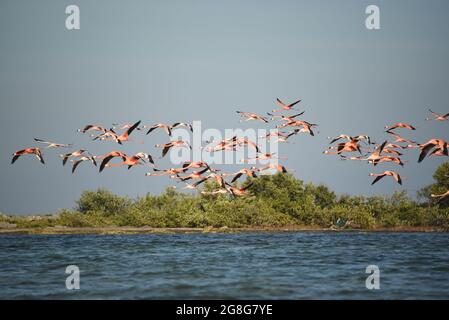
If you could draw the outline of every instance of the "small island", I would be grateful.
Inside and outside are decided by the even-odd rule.
[[[117,234],[195,232],[250,232],[271,231],[275,232],[296,231],[352,231],[431,232],[449,232],[449,198],[436,200],[430,195],[446,192],[449,188],[449,161],[439,166],[433,175],[435,183],[420,190],[417,195],[420,201],[411,199],[405,191],[398,191],[389,196],[360,196],[338,195],[325,186],[306,183],[287,173],[261,176],[256,179],[248,178],[242,185],[250,185],[250,196],[236,197],[220,194],[209,194],[219,187],[215,182],[206,182],[202,193],[190,194],[177,191],[173,188],[167,188],[165,192],[159,195],[147,195],[133,199],[116,195],[104,189],[83,192],[73,210],[62,210],[54,214],[28,216],[0,215],[0,234],[18,233],[29,234]]]

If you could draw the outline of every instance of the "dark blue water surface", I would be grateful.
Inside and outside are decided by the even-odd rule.
[[[260,299],[449,299],[449,233],[319,233],[287,233],[192,234],[95,235],[0,235],[0,298],[29,299],[216,299],[223,298]],[[380,269],[380,290],[368,290],[365,285],[367,265],[377,265]],[[67,265],[77,265],[81,271],[80,290],[66,290]]]

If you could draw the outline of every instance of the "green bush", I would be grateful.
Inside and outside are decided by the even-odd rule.
[[[76,210],[82,213],[93,212],[100,212],[105,215],[109,215],[118,214],[124,212],[133,203],[130,199],[113,194],[107,190],[101,188],[95,191],[84,191],[81,196],[76,202],[77,206]]]
[[[338,196],[324,185],[305,184],[291,175],[279,173],[271,176],[261,176],[255,179],[248,178],[242,185],[254,184],[248,189],[253,196],[235,198],[227,194],[212,195],[200,194],[191,195],[179,192],[172,188],[168,188],[160,195],[148,195],[134,199],[118,196],[104,189],[83,192],[74,211],[63,210],[55,216],[25,217],[0,215],[0,222],[15,224],[21,228],[58,226],[77,227],[127,226],[176,227],[266,227],[294,225],[310,225],[324,227],[335,227],[338,220],[347,222],[346,227],[367,229],[378,227],[413,226],[435,226],[449,229],[449,210],[433,202],[419,203],[409,198],[406,192],[397,192],[390,196],[373,196],[369,197],[344,195]],[[206,182],[203,190],[212,191],[220,187],[214,182]],[[440,176],[445,174],[444,168],[437,169],[436,179],[441,185],[445,180]]]

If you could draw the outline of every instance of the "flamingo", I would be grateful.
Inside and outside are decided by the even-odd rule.
[[[174,123],[171,127],[172,129],[178,127],[186,127],[192,132],[193,132],[193,128],[192,124],[188,123],[180,122],[176,122],[178,123]]]
[[[103,167],[115,167],[124,166],[124,165],[128,166],[128,170],[137,165],[146,165],[140,161],[146,158],[152,163],[152,159],[150,155],[141,152],[130,157],[126,156],[123,162],[115,164],[106,163]]]
[[[155,147],[162,148],[163,148],[162,153],[162,157],[164,157],[168,152],[171,148],[176,147],[187,147],[191,149],[193,149],[192,148],[188,142],[181,140],[175,140],[177,141],[172,141],[168,143],[164,144],[156,144]]]
[[[384,148],[383,152],[389,154],[393,154],[399,156],[403,156],[403,153],[397,151],[393,149],[388,148]]]
[[[429,108],[429,112],[435,117],[433,118],[426,118],[427,121],[433,120],[438,121],[449,121],[449,113],[443,114],[445,115],[438,114],[434,112],[430,109]]]
[[[289,122],[294,121],[296,117],[303,115],[306,112],[304,111],[302,112],[291,116],[281,115],[276,115],[267,112],[267,116],[268,114],[271,118],[271,120],[278,118],[284,121]]]
[[[69,161],[73,162],[72,170],[72,174],[74,173],[79,164],[85,161],[89,161],[96,166],[97,166],[97,164],[95,158],[92,156],[82,156],[77,160],[71,160]]]
[[[381,155],[384,149],[387,144],[387,141],[384,141],[381,145],[377,146],[377,147],[369,156],[365,158],[357,157],[348,157],[350,158],[343,157],[344,160],[359,160],[364,161],[373,162],[377,160],[382,157]]]
[[[432,152],[430,152],[429,156],[448,156],[447,152],[446,154],[444,150],[444,149],[435,148]]]
[[[209,165],[206,162],[202,161],[198,161],[194,162],[190,161],[191,162],[185,162],[182,167],[186,170],[192,168],[201,168],[203,167],[208,168],[210,169]]]
[[[255,152],[260,152],[259,147],[256,143],[244,137],[242,137],[238,139],[237,142],[238,145],[247,145],[252,147],[257,151]]]
[[[177,174],[176,173],[176,177],[180,179],[182,181],[191,180],[189,179],[196,180],[205,178],[201,175],[204,173],[208,171],[209,169],[210,168],[206,168],[200,171],[194,171],[190,174],[182,177]]]
[[[15,152],[12,159],[11,164],[14,164],[19,157],[26,154],[34,154],[37,158],[43,164],[45,164],[41,150],[38,148],[25,148],[27,149],[20,150]]]
[[[76,130],[79,132],[84,133],[86,133],[88,131],[96,131],[103,132],[103,133],[107,132],[107,128],[106,130],[104,127],[96,125],[94,125],[88,124],[90,125],[86,125],[84,128]]]
[[[108,157],[122,157],[122,158],[126,157],[126,154],[120,151],[112,151],[105,154],[98,156],[94,156],[94,158],[99,159],[104,159]]]
[[[294,109],[293,107],[297,104],[301,102],[303,100],[298,100],[292,103],[288,104],[283,103],[278,97],[276,100],[276,102],[280,107],[280,109],[273,109],[272,112],[279,112],[285,110],[290,110]]]
[[[115,129],[122,130],[126,130],[130,129],[133,125],[132,123],[126,123],[120,124],[114,123],[116,124],[112,124],[112,129],[117,130]],[[139,127],[137,127],[136,130],[141,130],[141,128]]]
[[[298,133],[307,133],[311,135],[312,136],[314,136],[314,131],[313,133],[312,128],[317,126],[317,124],[313,124],[306,121],[300,120],[295,120],[278,126],[275,128],[283,128],[289,126],[293,127],[302,126],[302,128],[297,130],[294,130]]]
[[[376,177],[371,184],[372,185],[373,185],[378,181],[384,177],[386,176],[390,176],[394,178],[398,184],[402,185],[402,180],[401,176],[397,173],[393,171],[384,171],[383,173],[377,174],[371,173],[368,175]]]
[[[149,176],[156,176],[171,175],[175,175],[187,171],[187,168],[172,168],[164,170],[153,168],[153,171],[158,172],[160,172],[156,174],[152,173],[147,173],[144,175]]]
[[[385,148],[392,149],[405,149],[408,148],[397,144],[391,143],[387,143],[385,146]]]
[[[283,142],[287,143],[289,142],[288,139],[292,136],[296,135],[302,131],[299,129],[295,129],[284,136],[280,135],[277,137],[275,141],[279,143],[279,142]],[[267,141],[271,143],[271,139]]]
[[[220,188],[220,189],[212,191],[201,191],[201,194],[207,195],[211,195],[226,194],[231,192],[226,188]]]
[[[414,141],[412,141],[401,136],[387,130],[386,132],[394,137],[395,137],[396,140],[392,143],[400,142],[398,143],[407,143],[413,145],[417,143]]]
[[[418,161],[419,163],[422,162],[429,152],[434,148],[441,151],[444,155],[448,155],[448,144],[445,140],[441,139],[430,139],[429,141],[423,144],[419,144],[418,146],[421,150]]]
[[[95,141],[98,140],[105,141],[109,140],[110,141],[115,141],[117,136],[116,132],[111,128],[111,129],[98,135],[90,135],[90,137],[94,138],[91,140]]]
[[[117,143],[122,144],[122,142],[126,141],[130,141],[129,135],[140,125],[141,121],[138,121],[127,130],[127,131],[120,135],[116,135],[114,139]]]
[[[378,163],[388,162],[392,162],[399,165],[403,167],[405,165],[399,157],[386,156],[382,156],[377,159],[369,162],[374,164],[375,167]]]
[[[332,152],[327,150],[322,153],[326,154],[336,154],[340,155],[341,153],[348,152],[356,152],[356,151],[362,154],[362,152],[358,143],[356,140],[350,140],[350,141],[343,143],[339,143],[336,148],[337,150],[337,152]],[[333,149],[336,147],[331,147],[328,149]]]
[[[69,158],[70,157],[79,157],[83,156],[84,152],[87,150],[81,149],[70,153],[62,154],[60,156],[63,160],[63,166],[64,166]]]
[[[385,126],[385,130],[386,129],[391,132],[393,130],[398,128],[402,128],[410,130],[416,130],[416,128],[414,126],[407,123],[400,122],[390,126]]]
[[[225,182],[223,176],[223,174],[218,174],[214,172],[210,174],[205,178],[197,183],[199,184],[205,181],[205,180],[212,179],[216,181],[220,186],[222,188],[226,188]]]
[[[231,181],[232,184],[234,182],[243,175],[247,175],[246,176],[255,178],[257,177],[256,172],[259,171],[256,167],[253,167],[249,168],[244,168],[235,173],[229,174],[223,174],[223,176],[234,175],[234,177]]]
[[[228,189],[231,194],[235,197],[243,196],[247,196],[249,195],[248,190],[253,184],[254,183],[251,183],[248,185],[244,187],[240,188],[234,187],[228,183],[225,184],[229,187]]]
[[[271,163],[269,163],[269,164],[263,167],[258,169],[260,171],[268,170],[269,169],[273,169],[279,172],[286,173],[287,173],[287,169],[282,165],[275,164]]]
[[[275,154],[277,153],[264,153],[266,154],[262,154],[253,158],[243,159],[241,159],[241,162],[246,163],[252,160],[260,160],[277,159],[286,159],[286,157],[275,157]]]
[[[247,119],[243,120],[240,120],[240,122],[253,120],[257,120],[262,121],[266,123],[268,123],[268,120],[264,117],[260,115],[254,113],[250,113],[241,111],[235,111],[243,117]]]
[[[229,139],[225,139],[221,141],[213,147],[209,147],[205,149],[208,152],[212,152],[226,150],[230,150],[235,151],[235,146],[237,143],[237,136],[235,136]]]
[[[147,131],[147,135],[156,129],[160,128],[165,130],[164,131],[171,137],[172,135],[172,130],[171,132],[172,127],[166,124],[162,123],[157,123],[150,127],[151,128]]]
[[[350,136],[346,134],[342,134],[334,138],[330,137],[327,138],[331,140],[329,144],[332,144],[342,139],[347,139],[345,140],[351,141],[353,140],[357,142],[359,141],[363,141],[367,143],[369,145],[374,143],[371,142],[371,138],[367,135]]]
[[[99,171],[102,172],[106,165],[111,160],[116,157],[121,157],[124,162],[128,156],[124,153],[120,151],[113,151],[111,152],[110,152],[101,156],[94,156],[94,158],[103,159],[102,164],[101,162]]]
[[[184,185],[183,189],[191,189],[189,190],[197,189],[198,185],[201,183],[198,183],[203,181],[198,181],[192,184],[186,183],[185,182],[185,187]]]
[[[93,140],[97,140],[98,139],[103,140],[110,139],[118,143],[119,144],[121,144],[126,141],[130,141],[130,134],[140,125],[141,121],[139,121],[134,124],[126,131],[120,135],[117,134],[112,128],[104,133],[94,138]]]
[[[440,194],[431,194],[431,197],[437,199],[437,201],[440,201],[448,197],[449,197],[449,190],[444,193]]]
[[[72,146],[72,144],[64,144],[47,141],[41,139],[35,138],[34,139],[35,141],[39,143],[45,144],[48,146],[45,148],[68,148]]]
[[[287,133],[279,131],[273,131],[271,132],[270,132],[265,135],[259,136],[259,138],[266,138],[264,139],[275,137],[287,137]]]

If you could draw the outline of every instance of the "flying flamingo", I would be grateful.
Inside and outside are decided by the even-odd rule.
[[[244,137],[242,137],[238,139],[237,142],[238,145],[247,145],[252,147],[257,151],[255,152],[260,152],[259,147],[256,143]]]
[[[191,162],[185,162],[182,167],[186,170],[192,168],[200,168],[204,167],[206,168],[210,168],[208,164],[206,162],[202,161],[198,161],[194,162],[190,161]]]
[[[201,191],[201,194],[207,195],[211,195],[226,194],[230,193],[230,191],[226,188],[220,188],[220,189],[212,191]]]
[[[345,134],[342,134],[334,138],[330,137],[327,138],[331,140],[329,144],[332,144],[342,139],[347,139],[345,140],[351,141],[353,140],[357,142],[359,141],[363,141],[367,143],[369,145],[374,143],[371,142],[371,138],[367,135],[350,136]]]
[[[187,147],[191,149],[193,149],[192,148],[188,142],[181,140],[175,140],[177,141],[172,141],[168,143],[164,144],[156,144],[155,147],[162,148],[163,148],[162,153],[162,157],[164,157],[168,152],[171,148],[176,147]]]
[[[447,152],[444,151],[444,149],[435,148],[432,152],[430,152],[428,156],[430,157],[431,156],[448,156]]]
[[[144,163],[140,162],[141,160],[146,159],[154,165],[152,158],[149,154],[144,153],[140,152],[130,157],[126,156],[123,162],[115,164],[106,163],[103,167],[111,167],[128,166],[128,170],[133,167],[137,165],[145,165]]]
[[[171,132],[172,127],[166,124],[162,123],[157,123],[150,127],[146,134],[148,135],[150,133],[155,130],[159,128],[164,129],[164,130],[171,138],[172,134],[172,130]]]
[[[322,153],[327,154],[336,154],[340,155],[341,153],[348,152],[356,152],[356,151],[362,154],[362,152],[358,143],[356,140],[351,140],[349,141],[344,143],[340,143],[336,146],[338,147],[331,147],[328,149],[337,149],[337,152],[332,152],[328,150],[327,150]]]
[[[403,156],[403,153],[400,152],[393,149],[388,148],[384,148],[383,152],[389,154],[393,154],[399,156]]]
[[[300,120],[295,120],[278,126],[275,128],[283,128],[288,126],[295,127],[302,127],[301,129],[295,130],[295,132],[300,133],[307,133],[311,135],[312,136],[314,136],[314,131],[313,133],[312,128],[317,126],[317,124],[313,124],[306,121]]]
[[[448,197],[449,197],[449,190],[444,193],[440,194],[431,194],[431,197],[434,198],[438,201],[440,201]]]
[[[280,108],[281,109],[273,109],[272,112],[279,112],[285,110],[290,110],[294,109],[293,107],[297,104],[301,102],[303,100],[298,100],[292,103],[288,104],[283,103],[278,97],[276,100],[276,102]]]
[[[256,167],[252,167],[250,168],[244,168],[235,173],[227,174],[223,174],[223,176],[227,176],[234,175],[234,177],[231,181],[232,184],[234,182],[243,175],[247,175],[246,176],[255,178],[257,177],[256,172],[259,171]]]
[[[34,139],[35,141],[39,143],[45,144],[48,146],[45,148],[68,148],[72,146],[72,144],[64,144],[47,141],[41,139],[35,138]]]
[[[130,141],[129,135],[140,125],[141,121],[138,121],[127,130],[127,131],[120,135],[116,135],[114,139],[117,143],[122,144],[122,142],[126,141]]]
[[[230,150],[235,151],[235,147],[237,143],[237,136],[235,136],[229,139],[225,139],[221,141],[213,147],[208,147],[204,149],[208,152],[213,152],[225,150]]]
[[[395,129],[400,128],[402,128],[410,130],[415,130],[417,129],[413,126],[407,123],[404,123],[400,122],[390,126],[385,126],[385,129],[390,132]]]
[[[235,111],[243,117],[247,119],[244,120],[240,120],[240,122],[253,120],[257,120],[262,121],[266,123],[268,123],[268,120],[264,117],[260,115],[254,113],[250,113],[241,111]]]
[[[408,148],[397,144],[391,143],[387,143],[385,146],[385,148],[394,149],[405,149]]]
[[[17,159],[21,156],[27,154],[34,154],[39,160],[42,164],[45,164],[41,150],[38,148],[25,148],[27,149],[20,150],[15,152],[12,159],[11,164],[14,164]]]
[[[394,143],[398,142],[399,143],[407,143],[411,145],[413,145],[417,143],[414,141],[412,141],[394,133],[387,130],[386,132],[394,137],[395,137],[396,140],[392,142]]]
[[[449,121],[449,113],[443,114],[445,115],[438,114],[434,112],[430,109],[429,108],[429,112],[435,117],[433,118],[426,118],[427,121],[433,120],[438,121]]]
[[[83,156],[84,152],[87,150],[81,149],[70,153],[62,154],[60,156],[63,160],[63,166],[64,166],[69,158],[70,157],[79,157]]]
[[[287,169],[282,165],[280,165],[271,163],[263,167],[258,169],[260,171],[268,170],[269,169],[273,169],[279,172],[286,173],[287,173]]]
[[[210,168],[206,168],[200,171],[194,171],[190,174],[185,176],[179,176],[179,174],[176,174],[176,177],[180,179],[182,181],[190,180],[191,179],[196,180],[205,178],[201,175],[204,173],[208,171],[209,169]]]
[[[384,177],[386,176],[390,176],[394,178],[398,184],[402,185],[402,180],[401,176],[397,173],[393,171],[384,171],[383,173],[377,174],[371,173],[368,175],[376,177],[371,184],[372,185],[373,185],[378,181]]]
[[[278,118],[286,122],[290,122],[295,120],[295,118],[304,114],[306,112],[304,111],[302,112],[291,116],[281,115],[276,115],[267,112],[267,116],[268,114],[271,118],[271,120]]]
[[[192,124],[188,123],[180,122],[176,122],[178,123],[174,123],[171,127],[172,129],[178,127],[186,127],[192,132],[193,132],[193,128]]]
[[[448,144],[445,140],[441,139],[430,139],[429,141],[423,144],[418,145],[421,150],[421,152],[419,156],[418,162],[422,162],[429,152],[434,148],[441,151],[443,154],[448,155]]]
[[[374,164],[374,166],[375,166],[380,163],[387,162],[391,162],[399,165],[403,167],[405,165],[399,157],[386,156],[382,156],[377,159],[369,162]]]
[[[141,121],[138,121],[133,125],[126,131],[120,135],[117,134],[112,128],[104,133],[94,138],[93,140],[98,140],[96,139],[105,140],[110,139],[118,143],[119,144],[121,144],[126,141],[131,141],[130,134],[140,125]]]
[[[225,174],[212,173],[197,183],[199,184],[209,179],[213,179],[214,180],[218,183],[221,188],[226,188],[226,185],[223,176]]]
[[[144,175],[149,176],[156,176],[171,175],[175,175],[187,171],[187,168],[172,168],[164,170],[153,168],[153,171],[158,172],[160,173],[147,173]]]
[[[225,184],[229,187],[228,188],[229,192],[235,197],[243,196],[247,196],[251,194],[248,193],[248,188],[249,188],[254,184],[252,183],[244,187],[240,188],[234,187],[228,183]]]
[[[101,162],[99,171],[102,172],[106,165],[111,160],[116,157],[120,157],[124,162],[128,156],[124,153],[120,151],[113,151],[106,154],[99,156],[94,156],[94,158],[99,159],[103,159],[102,164]]]
[[[246,163],[252,160],[260,160],[277,159],[286,159],[286,157],[275,157],[275,154],[277,153],[266,153],[255,157],[246,159],[242,159],[241,162]]]
[[[89,161],[96,166],[97,166],[97,164],[95,158],[92,156],[82,156],[77,160],[71,160],[71,162],[73,162],[72,170],[72,174],[74,173],[79,164],[85,161]]]
[[[352,157],[346,158],[348,157],[343,157],[344,160],[357,160],[364,161],[373,162],[381,158],[382,157],[381,155],[384,149],[387,144],[387,141],[384,141],[381,145],[377,146],[377,147],[369,156],[364,158],[360,157]]]
[[[126,123],[120,124],[114,123],[116,124],[112,124],[112,129],[117,130],[115,129],[122,130],[126,130],[130,129],[133,125],[132,123]],[[137,127],[136,130],[141,130],[141,128],[139,127]]]
[[[88,124],[90,125],[86,125],[84,128],[76,130],[79,132],[84,133],[86,133],[88,131],[98,131],[103,133],[107,132],[107,128],[106,130],[104,127],[96,125],[94,125]]]

